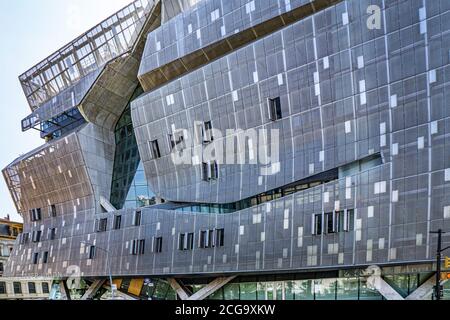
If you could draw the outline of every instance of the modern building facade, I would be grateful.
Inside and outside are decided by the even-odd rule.
[[[17,209],[25,219],[24,235],[19,238],[5,272],[8,276],[23,277],[38,274],[61,280],[61,290],[66,291],[66,278],[77,277],[93,283],[82,297],[93,297],[111,273],[121,294],[148,299],[431,299],[437,241],[430,232],[439,229],[450,232],[450,110],[448,106],[450,51],[450,2],[429,0],[199,0],[138,0],[104,21],[19,77],[33,113],[22,122],[22,130],[39,129],[47,143],[12,162],[3,172]],[[443,235],[444,246],[450,244],[450,235]]]

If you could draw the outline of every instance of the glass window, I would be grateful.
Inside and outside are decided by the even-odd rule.
[[[295,300],[314,300],[314,294],[312,280],[297,280],[299,281],[294,281],[294,294]]]
[[[36,264],[34,265],[38,264],[38,261],[39,253],[34,253],[33,258],[33,264]]]
[[[337,299],[340,300],[358,300],[359,282],[360,281],[356,278],[350,278],[346,279],[338,279],[337,282]]]
[[[155,238],[155,243],[154,241],[155,245],[154,252],[157,253],[161,253],[162,251],[162,237],[157,237],[159,238]]]
[[[237,283],[230,283],[232,284],[227,284],[224,288],[224,300],[239,300],[240,298],[239,289],[239,284]]]
[[[223,288],[221,288],[208,297],[209,300],[224,300],[224,295]]]
[[[44,294],[48,294],[49,292],[49,284],[47,282],[43,282],[42,285],[42,291]]]
[[[161,154],[159,146],[158,140],[152,140],[154,141],[150,141],[149,146],[150,144],[150,150],[152,159],[156,159],[161,158]]]
[[[295,290],[294,285],[295,287],[295,281],[285,281],[284,284],[284,289],[285,295],[284,299],[287,300],[294,300]]]
[[[313,234],[316,235],[321,235],[322,233],[322,214],[318,214],[314,215],[314,227]]]
[[[47,251],[43,253],[42,263],[44,264],[48,263],[48,259],[49,251],[48,253]]]
[[[360,280],[360,288],[359,299],[362,300],[382,300],[383,298],[382,296],[377,290],[368,288],[366,281],[366,279],[362,278]]]
[[[334,214],[332,213],[327,213],[325,214],[326,228],[328,234],[333,233],[335,232],[334,217],[333,218]]]
[[[240,300],[257,300],[257,284],[253,282],[251,283],[240,283]]]
[[[14,282],[13,285],[14,294],[22,294],[22,286],[20,282]]]
[[[1,294],[5,294],[7,293],[6,290],[6,283],[4,282],[0,282],[0,296]]]
[[[135,211],[133,219],[133,226],[140,226],[141,224],[141,216],[142,214],[140,210],[136,210],[138,211]]]
[[[28,282],[28,288],[29,294],[36,294],[36,287],[34,282]]]
[[[96,250],[95,246],[90,246],[89,253],[89,258],[90,260],[94,259],[96,254]]]
[[[122,216],[120,215],[114,217],[114,230],[117,230],[121,229],[121,224]]]
[[[336,298],[336,280],[334,279],[321,279],[319,280],[314,280],[315,294],[315,299],[318,300],[335,300]]]

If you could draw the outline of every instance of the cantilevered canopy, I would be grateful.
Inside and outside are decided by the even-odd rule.
[[[159,25],[160,17],[160,0],[137,0],[99,24],[23,74],[19,78],[30,106],[33,113],[22,121],[22,130],[26,131],[75,107],[79,107],[86,120],[96,123],[107,118],[113,119],[116,115],[120,115],[128,100],[138,83],[136,77],[139,60],[145,44],[144,37],[155,25]],[[102,96],[107,97],[114,97],[113,101],[101,101]],[[102,107],[111,102],[107,109],[103,108],[99,111],[92,108]],[[97,89],[93,97],[89,95],[93,89]],[[112,112],[114,117],[103,113],[107,111]],[[104,122],[98,124],[104,126]]]

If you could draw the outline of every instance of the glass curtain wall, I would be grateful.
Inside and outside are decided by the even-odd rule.
[[[116,147],[111,196],[111,202],[116,209],[129,208],[137,208],[152,205],[156,203],[155,199],[155,195],[147,183],[142,163],[140,157],[132,123],[130,104],[136,98],[143,92],[142,88],[139,86],[136,90],[133,96],[116,126],[115,133]]]

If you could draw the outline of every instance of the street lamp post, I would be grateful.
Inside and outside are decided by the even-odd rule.
[[[442,295],[441,286],[441,270],[442,256],[442,252],[450,248],[450,246],[443,249],[442,248],[442,234],[443,234],[447,233],[441,230],[443,229],[438,229],[438,231],[432,231],[429,233],[433,234],[437,234],[438,236],[437,250],[436,259],[436,277],[435,292],[435,296],[436,300],[441,300]]]
[[[115,290],[113,288],[112,276],[111,269],[111,265],[109,260],[110,258],[110,254],[109,250],[99,247],[98,247],[93,244],[83,241],[80,243],[84,243],[86,245],[94,246],[96,251],[98,249],[105,252],[106,252],[107,256],[106,262],[109,275],[109,280],[111,289],[112,297],[113,301],[115,298],[115,293],[114,295]]]

